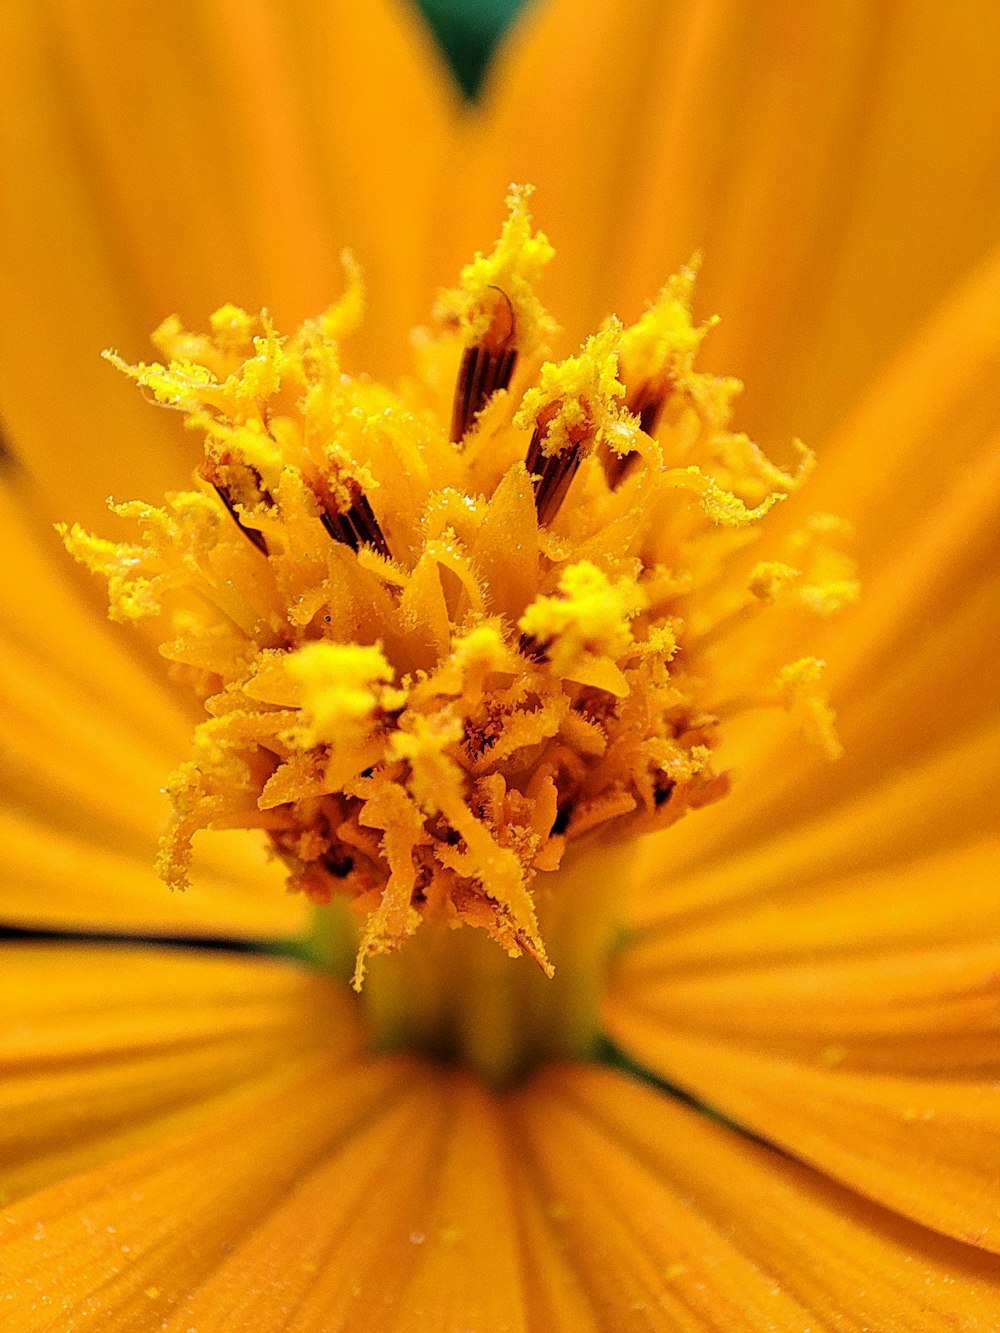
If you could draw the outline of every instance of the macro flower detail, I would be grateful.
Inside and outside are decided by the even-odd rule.
[[[560,866],[666,826],[725,794],[728,778],[711,763],[720,716],[753,707],[784,706],[835,756],[832,714],[820,691],[822,662],[796,657],[780,612],[790,602],[828,614],[857,595],[849,560],[829,546],[831,522],[815,516],[787,535],[777,552],[798,562],[746,560],[766,535],[764,517],[806,478],[813,460],[801,446],[798,472],[784,473],[729,422],[739,383],[698,371],[694,360],[707,329],[692,322],[693,269],[674,277],[631,329],[612,317],[570,357],[548,360],[558,332],[537,291],[553,247],[531,224],[527,189],[511,188],[507,218],[492,254],[478,254],[437,302],[435,327],[417,332],[418,372],[395,390],[343,372],[341,345],[362,316],[361,276],[349,255],[345,296],[291,337],[229,305],[215,312],[209,334],[191,334],[171,317],[154,335],[164,362],[114,365],[206,439],[198,489],[171,494],[162,508],[131,501],[114,508],[139,526],[138,542],[119,544],[64,528],[70,552],[107,579],[114,619],[159,618],[163,656],[205,704],[191,757],[169,781],[174,817],[161,849],[160,874],[173,889],[186,886],[194,833],[209,828],[262,829],[288,870],[289,886],[323,907],[336,895],[351,897],[363,922],[353,983],[360,989],[369,955],[398,950],[424,921],[483,928],[512,958],[524,953],[552,975],[535,899],[557,893]],[[736,634],[748,666],[741,679],[717,675],[711,645]]]
[[[501,41],[480,93],[463,98],[413,0],[188,0],[184,5],[13,0],[1,5],[0,408],[0,1328],[44,1333],[996,1333],[1000,1300],[1000,1128],[997,582],[1000,485],[1000,210],[996,0],[788,5],[742,0],[532,0]],[[515,1],[419,0],[424,13],[461,5],[476,25]]]

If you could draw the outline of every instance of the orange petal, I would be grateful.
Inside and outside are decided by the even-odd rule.
[[[851,412],[843,411],[834,434],[822,448],[819,467],[807,486],[809,504],[842,512],[860,527],[861,554],[873,564],[938,518],[951,494],[959,495],[970,471],[985,472],[987,498],[996,501],[996,476],[989,468],[994,452],[985,448],[1000,424],[1000,392],[996,386],[1000,359],[996,330],[1000,312],[1000,246],[994,246],[979,264],[949,290],[893,357],[884,362]],[[890,503],[894,522],[883,521]]]
[[[106,614],[106,599],[97,581],[80,569],[68,556],[57,534],[37,510],[37,494],[17,469],[9,476],[0,476],[0,526],[4,535],[4,558],[0,563],[0,634],[24,656],[30,657],[44,673],[71,676],[74,684],[98,708],[133,733],[133,742],[147,749],[159,747],[167,756],[184,753],[190,740],[191,718],[187,706],[169,692],[161,658],[146,660],[131,628],[110,624]]]
[[[624,955],[602,1017],[609,1033],[635,1060],[869,1196],[963,1240],[1000,1250],[1000,1214],[994,1185],[1000,1165],[1000,1044],[996,1024],[1000,971],[1000,914],[995,893],[1000,843],[993,839],[912,864],[893,874],[877,867],[834,884],[796,884],[770,891],[764,878],[748,908],[698,916],[673,935],[664,931]]]
[[[132,949],[8,948],[0,1000],[11,1022],[0,1046],[4,1187],[17,1198],[0,1223],[6,1318],[20,1331],[90,1319],[111,1330],[131,1330],[153,1320],[171,1329],[330,1329],[426,1328],[430,1319],[455,1328],[526,1330],[507,1137],[496,1101],[466,1079],[403,1059],[371,1061],[360,1054],[350,992],[283,964]]]
[[[45,488],[44,501],[49,519],[76,516],[95,523],[101,516],[105,495],[121,486],[127,494],[159,495],[178,475],[187,446],[166,413],[154,413],[99,359],[102,348],[115,344],[138,348],[149,321],[119,265],[102,216],[101,179],[78,147],[79,114],[68,101],[68,88],[53,59],[43,8],[16,0],[0,12],[0,48],[4,49],[6,74],[0,94],[0,138],[7,185],[0,195],[0,251],[3,255],[5,317],[0,328],[0,396],[8,438]],[[127,66],[113,40],[105,42],[110,67]],[[119,137],[134,145],[135,138],[121,132],[132,116],[119,122]]]
[[[120,844],[126,847],[140,839],[154,840],[162,819],[161,789],[175,757],[159,745],[149,743],[140,727],[120,721],[109,701],[95,701],[78,687],[66,667],[48,666],[7,639],[0,669],[0,686],[5,702],[5,749],[9,762],[9,779],[17,792],[34,794],[37,803],[64,808],[74,802],[118,831]]]
[[[0,974],[0,1010],[5,1015],[0,1037],[0,1098],[3,1144],[0,1186],[8,1197],[23,1195],[118,1157],[126,1144],[131,1151],[160,1141],[169,1125],[196,1126],[203,1111],[213,1123],[238,1110],[258,1083],[265,1091],[284,1087],[318,1051],[332,1065],[354,1057],[361,1038],[347,993],[299,968],[258,959],[136,947],[7,945]]]
[[[185,476],[193,447],[170,414],[153,412],[98,356],[109,345],[132,359],[148,353],[148,331],[172,311],[196,323],[225,300],[270,307],[285,322],[320,311],[340,292],[339,249],[350,244],[366,266],[376,301],[358,350],[381,370],[403,356],[406,330],[427,294],[419,262],[430,225],[437,164],[449,140],[456,95],[436,48],[416,16],[387,0],[352,6],[199,3],[146,15],[121,0],[100,9],[72,0],[43,7],[15,0],[0,15],[0,44],[6,56],[0,115],[6,186],[0,204],[0,249],[5,257],[5,316],[0,337],[0,396],[13,445],[45,487],[44,503],[50,516],[95,522],[107,493],[153,499]]]
[[[513,1099],[512,1117],[549,1230],[586,1290],[600,1328],[714,1330],[838,1330],[947,1328],[992,1330],[1000,1291],[1000,1271],[995,1261],[872,1206],[813,1172],[718,1125],[675,1100],[606,1070],[554,1069]],[[544,1327],[571,1328],[571,1323],[554,1321]]]
[[[915,1311],[948,1319],[961,1308],[970,1329],[983,1327],[993,1288],[986,1259],[860,1202],[812,1173],[736,1137],[668,1098],[604,1071],[554,1070],[504,1102],[494,1099],[460,1076],[409,1061],[359,1058],[348,993],[287,966],[243,959],[52,947],[9,949],[1,1001],[13,1021],[0,1050],[8,1187],[21,1196],[1,1220],[6,1309],[19,1331],[92,1320],[113,1331],[141,1327],[280,1330],[464,1328],[494,1330],[654,1327],[756,1329],[766,1317],[782,1328],[803,1330],[820,1317],[836,1328],[917,1327]],[[802,1235],[810,1235],[809,1262],[802,1262]]]
[[[530,7],[498,52],[494,71],[484,91],[484,107],[472,119],[452,172],[463,188],[449,203],[452,216],[440,249],[439,281],[446,282],[475,249],[487,246],[497,231],[507,182],[527,182],[538,187],[531,209],[557,248],[558,258],[546,275],[542,296],[576,342],[618,306],[607,304],[606,278],[619,267],[620,189],[642,168],[629,149],[645,109],[645,95],[677,20],[654,0],[624,0],[611,6],[592,0]],[[657,272],[646,295],[652,297],[667,272]]]
[[[351,1142],[326,1155],[252,1234],[248,1235],[180,1307],[166,1328],[179,1333],[194,1325],[207,1333],[252,1325],[256,1329],[321,1333],[339,1327],[370,1333],[385,1329],[421,1331],[430,1328],[527,1331],[505,1137],[494,1100],[473,1084],[442,1069],[410,1067],[408,1089],[380,1122],[371,1117]]]
[[[699,248],[707,255],[701,299],[725,321],[713,343],[721,363],[747,380],[749,422],[776,436],[825,434],[887,355],[995,240],[1000,215],[992,150],[1000,125],[990,52],[1000,41],[1000,15],[990,0],[977,0],[957,24],[931,0],[921,0],[902,14],[875,12],[863,1],[800,10],[721,0],[687,7],[563,0],[530,12],[502,48],[488,92],[481,138],[468,149],[472,172],[491,182],[475,194],[493,196],[510,176],[539,184],[539,215],[562,254],[552,287],[566,303],[555,307],[575,337],[610,310],[632,319],[667,275]]]
[[[877,861],[847,873],[814,878],[789,865],[787,875],[773,862],[774,875],[755,878],[751,865],[736,900],[704,898],[697,907],[681,893],[675,914],[660,916],[649,931],[633,935],[618,964],[618,976],[650,984],[696,975],[725,976],[730,969],[762,967],[788,959],[821,960],[832,956],[869,960],[888,951],[934,945],[961,947],[980,945],[1000,928],[1000,907],[991,877],[1000,851],[995,834],[927,857],[910,853],[891,866]]]
[[[993,830],[996,825],[993,780],[1000,743],[1000,723],[948,745],[924,762],[885,777],[872,773],[868,787],[832,810],[821,812],[764,841],[751,852],[735,848],[731,857],[671,872],[655,859],[656,847],[644,848],[631,877],[632,889],[628,909],[630,925],[637,929],[668,927],[673,920],[769,893],[773,895],[813,887],[830,878],[890,869],[910,862],[916,854],[927,854]]]
[[[414,1071],[399,1061],[332,1069],[314,1061],[286,1061],[271,1079],[244,1083],[223,1104],[204,1107],[174,1133],[16,1203],[3,1220],[9,1316],[25,1331],[50,1327],[53,1316],[67,1324],[88,1316],[110,1330],[131,1330],[154,1318],[159,1322],[225,1260],[226,1255],[326,1157],[335,1155],[405,1093]],[[287,1235],[286,1261],[298,1267],[299,1237]]]
[[[218,1257],[212,1271],[180,1301],[172,1318],[163,1325],[171,1333],[183,1333],[192,1326],[209,1333],[252,1327],[262,1331],[384,1327],[398,1300],[398,1288],[416,1257],[419,1233],[409,1230],[417,1206],[431,1188],[427,1173],[442,1134],[442,1095],[424,1071],[411,1070],[407,1088],[380,1114],[369,1114],[348,1139],[325,1151],[297,1180],[285,1199],[277,1201],[261,1221]],[[322,1098],[324,1089],[316,1086],[310,1094]]]
[[[291,967],[251,960],[124,950],[8,949],[3,1011],[14,1019],[3,1047],[6,1186],[23,1197],[6,1213],[2,1230],[6,1318],[26,1331],[90,1317],[109,1329],[130,1329],[164,1317],[325,1154],[333,1154],[401,1095],[411,1068],[403,1062],[360,1063],[354,1010],[347,992]]]
[[[775,1057],[722,1040],[665,1031],[660,1018],[630,1013],[621,1024],[611,1024],[631,1052],[717,1110],[869,1197],[946,1234],[993,1251],[1000,1250],[1000,1216],[995,1185],[1000,1163],[1000,1094],[995,1083],[978,1078],[912,1078],[833,1070]]]
[[[63,822],[49,823],[12,810],[0,810],[0,878],[3,882],[0,919],[5,925],[41,929],[141,934],[149,936],[205,936],[244,939],[288,939],[301,936],[307,927],[310,909],[303,897],[287,895],[280,867],[268,861],[264,848],[240,833],[212,834],[209,840],[217,865],[208,869],[199,855],[189,889],[181,894],[169,892],[153,871],[155,848],[152,844],[129,854],[120,847],[69,832]]]

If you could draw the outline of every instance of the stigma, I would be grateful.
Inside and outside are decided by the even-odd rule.
[[[163,360],[119,368],[204,437],[204,457],[189,488],[156,505],[131,502],[114,508],[137,523],[137,540],[118,546],[73,527],[63,532],[71,553],[107,579],[113,619],[157,621],[165,659],[204,706],[190,757],[168,782],[173,814],[158,864],[168,886],[186,886],[196,833],[217,828],[261,829],[288,872],[288,887],[323,905],[339,894],[351,899],[360,921],[356,986],[371,955],[398,950],[427,921],[485,930],[503,950],[552,970],[536,907],[568,858],[657,831],[725,795],[729,778],[713,761],[721,725],[739,710],[786,707],[830,754],[837,752],[832,713],[821,692],[821,663],[788,649],[801,610],[829,614],[857,593],[835,521],[820,515],[784,529],[764,560],[746,559],[773,509],[802,484],[811,458],[799,445],[797,467],[783,471],[730,424],[738,384],[697,370],[697,354],[709,326],[692,321],[693,267],[679,273],[631,327],[611,317],[578,349],[566,349],[537,292],[553,248],[531,222],[528,190],[512,188],[496,248],[474,259],[436,303],[433,325],[417,334],[415,372],[395,388],[345,373],[340,352],[363,307],[359,273],[349,256],[345,297],[290,336],[230,305],[215,313],[206,334],[192,334],[171,318],[153,336]],[[779,628],[753,639],[758,620]]]

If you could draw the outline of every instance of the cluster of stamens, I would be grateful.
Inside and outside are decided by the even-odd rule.
[[[829,749],[836,746],[814,659],[748,652],[746,679],[734,675],[725,633],[759,612],[792,619],[804,608],[829,612],[854,595],[853,579],[824,517],[785,533],[775,559],[740,564],[768,509],[796,488],[807,468],[786,474],[728,425],[736,383],[697,372],[693,362],[706,329],[690,321],[691,270],[677,276],[632,329],[611,320],[572,357],[547,360],[558,332],[535,295],[551,247],[531,226],[526,191],[512,190],[509,216],[493,254],[477,257],[436,308],[437,325],[418,338],[418,372],[396,392],[343,372],[340,351],[361,303],[353,264],[344,301],[288,339],[232,306],[215,313],[210,336],[190,335],[171,319],[155,335],[165,362],[122,368],[160,403],[181,410],[207,441],[197,489],[175,494],[161,508],[134,503],[116,507],[139,522],[140,541],[122,547],[70,529],[70,551],[107,578],[115,618],[162,617],[165,656],[205,701],[192,756],[170,780],[174,816],[159,863],[169,885],[185,885],[195,832],[215,827],[261,828],[288,869],[290,886],[323,905],[337,892],[352,897],[364,921],[356,982],[369,954],[397,948],[426,919],[483,927],[511,954],[525,952],[549,969],[534,900],[575,844],[662,828],[727,790],[710,762],[719,717],[735,706],[788,705]]]

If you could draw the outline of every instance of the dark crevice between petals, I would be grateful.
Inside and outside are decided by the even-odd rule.
[[[212,935],[190,936],[133,932],[95,931],[10,926],[0,924],[0,944],[64,944],[162,948],[195,952],[236,954],[286,958],[290,960],[302,960],[306,955],[303,943],[297,940],[244,940]]]
[[[665,1079],[636,1061],[626,1052],[601,1033],[596,1039],[591,1056],[595,1063],[614,1070],[681,1103],[702,1114],[715,1123],[739,1135],[743,1138],[790,1160],[797,1160],[781,1146],[730,1117],[710,1104],[704,1102],[679,1085]]]
[[[237,526],[258,550],[267,557],[269,553],[266,540],[260,530],[245,524],[240,517],[235,504],[226,489],[218,484],[213,483],[213,487]]]
[[[669,391],[669,386],[655,385],[647,381],[634,392],[629,394],[627,400],[628,411],[639,418],[640,427],[645,434],[654,437]],[[634,451],[620,455],[607,446],[602,451],[602,461],[608,486],[613,490],[622,484],[638,463],[640,455]]]
[[[9,477],[22,472],[22,463],[15,453],[9,435],[2,421],[0,421],[0,474]]]

